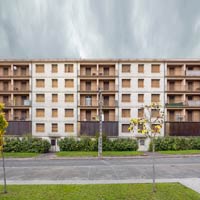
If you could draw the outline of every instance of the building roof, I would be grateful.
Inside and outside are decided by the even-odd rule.
[[[148,59],[144,58],[138,58],[140,59],[134,58],[118,58],[114,59],[110,58],[87,58],[89,59],[83,58],[85,59],[79,58],[80,59],[74,58],[76,59],[70,58],[59,58],[51,59],[53,58],[35,59],[11,59],[5,58],[7,59],[0,59],[0,63],[33,63],[48,62],[52,62],[50,63],[57,62],[70,62],[89,63],[97,63],[95,62],[104,63],[115,63],[120,62],[120,63],[124,62],[125,63],[132,63],[137,62],[135,63],[142,62],[160,62],[177,63],[182,63],[189,62],[187,63],[194,62],[200,62],[200,58],[196,58],[186,59],[185,58],[181,59],[169,59],[155,58],[157,59],[151,58]]]

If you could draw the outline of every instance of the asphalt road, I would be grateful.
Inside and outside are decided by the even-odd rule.
[[[47,160],[49,159],[13,160],[6,160],[6,173],[7,181],[15,182],[40,181],[66,181],[74,183],[83,181],[119,181],[147,179],[151,179],[152,175],[152,159],[144,157],[145,158],[120,158],[104,159],[100,160],[96,159],[53,159]],[[200,178],[200,156],[196,156],[194,157],[168,158],[160,158],[155,160],[156,164],[156,179],[169,179],[192,178]],[[0,166],[0,179],[2,180],[3,176],[3,172]],[[0,161],[0,165],[2,166],[2,161]]]

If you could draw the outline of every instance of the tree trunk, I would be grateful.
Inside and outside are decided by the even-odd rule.
[[[156,192],[155,175],[155,147],[154,138],[152,138],[152,153],[153,151],[152,158],[153,172],[152,180],[153,178],[153,189],[152,187],[153,192]]]
[[[7,193],[7,189],[6,178],[5,163],[4,154],[2,149],[1,154],[2,158],[2,162],[3,166],[2,164],[3,170],[4,184],[4,193]]]

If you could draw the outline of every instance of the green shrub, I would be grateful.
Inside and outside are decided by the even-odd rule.
[[[76,139],[69,137],[67,137],[63,139],[60,139],[58,143],[60,148],[60,151],[97,151],[98,149],[98,137],[97,137],[94,139],[92,139],[88,137],[83,137],[79,139],[75,140]],[[105,136],[103,136],[103,151],[135,151],[138,149],[138,145],[136,140],[130,139],[117,139],[111,140],[109,139]]]
[[[39,138],[23,137],[22,139],[18,138],[5,138],[4,151],[5,152],[30,152],[41,153],[45,153],[49,152],[50,147],[50,143],[46,140],[41,139]]]
[[[193,149],[197,150],[200,149],[200,137],[179,137],[169,136],[167,137],[159,137],[154,140],[155,142],[155,150],[157,151],[174,150],[189,150]],[[150,143],[149,150],[152,151],[152,143]]]

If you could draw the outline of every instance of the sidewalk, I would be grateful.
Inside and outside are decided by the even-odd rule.
[[[128,156],[104,156],[100,158],[98,157],[87,156],[83,156],[77,157],[79,156],[71,157],[62,157],[57,156],[56,153],[51,152],[51,153],[40,154],[40,155],[35,157],[19,158],[4,158],[7,160],[51,160],[55,159],[59,160],[64,160],[71,159],[69,160],[78,159],[98,159],[137,159],[152,158],[153,154],[152,152],[144,152],[144,155]],[[179,154],[173,155],[161,154],[157,152],[155,152],[155,157],[156,159],[163,158],[179,158],[196,157],[200,157],[200,154],[184,154],[177,155]]]

